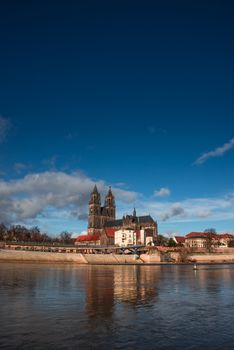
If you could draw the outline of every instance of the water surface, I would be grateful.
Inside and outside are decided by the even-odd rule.
[[[198,271],[193,271],[192,266],[86,266],[43,264],[0,263],[0,349],[144,349],[234,349],[234,265],[200,266]]]

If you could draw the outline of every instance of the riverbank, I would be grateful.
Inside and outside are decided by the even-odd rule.
[[[53,262],[70,263],[79,264],[102,265],[111,265],[132,264],[136,265],[143,264],[165,264],[166,262],[160,253],[156,252],[152,254],[142,254],[139,256],[134,255],[116,254],[113,253],[109,254],[95,254],[73,253],[61,253],[18,251],[3,249],[0,252],[0,261],[37,262]],[[187,263],[211,263],[209,264],[218,263],[234,263],[234,254],[210,253],[208,254],[190,254],[187,258]],[[177,264],[182,262],[178,259],[175,260],[170,262],[173,264]]]
[[[40,252],[20,251],[8,250],[4,249],[0,251],[0,261],[16,261],[23,262],[21,261],[32,262],[59,262],[81,264],[88,264],[92,265],[103,264],[109,265],[130,264],[139,265],[137,264],[152,263],[161,263],[160,253],[153,254],[150,256],[146,254],[143,254],[139,257],[135,255],[113,254],[115,253],[107,254],[95,254],[73,253],[60,253]]]

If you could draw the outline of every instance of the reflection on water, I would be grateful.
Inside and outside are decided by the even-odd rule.
[[[13,264],[0,263],[0,349],[110,349],[182,349],[230,349],[234,349],[234,269],[232,265],[206,266],[199,266],[198,271],[193,271],[192,266],[89,266],[29,264]]]

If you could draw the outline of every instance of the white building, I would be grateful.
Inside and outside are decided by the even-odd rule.
[[[116,246],[125,247],[131,245],[149,245],[153,244],[153,237],[149,236],[147,236],[145,231],[144,229],[138,230],[134,230],[130,228],[126,228],[128,229],[122,229],[115,231],[115,239],[114,243]]]
[[[120,229],[115,232],[115,240],[114,242],[116,246],[125,247],[131,245],[136,245],[137,243],[137,232],[132,229]]]

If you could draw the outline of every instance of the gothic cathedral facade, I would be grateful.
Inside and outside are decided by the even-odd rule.
[[[100,195],[97,189],[96,185],[95,185],[93,190],[91,193],[89,203],[88,227],[88,233],[91,234],[102,233],[103,228],[104,228],[108,221],[114,221],[116,216],[116,211],[115,200],[110,187],[107,194],[105,198],[105,202],[103,208],[101,205],[101,200]]]
[[[88,226],[88,234],[93,234],[108,235],[111,231],[113,236],[113,230],[117,230],[123,228],[130,228],[135,230],[139,230],[144,229],[147,236],[151,237],[156,240],[157,234],[157,223],[150,215],[140,216],[136,216],[136,211],[134,208],[133,214],[124,216],[120,219],[116,219],[116,210],[115,199],[110,186],[105,198],[104,206],[101,206],[101,199],[100,194],[97,189],[96,185],[95,185],[90,195],[89,205]]]

